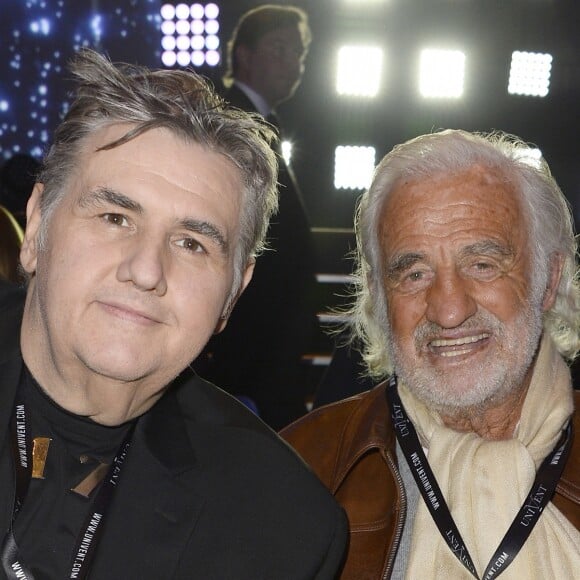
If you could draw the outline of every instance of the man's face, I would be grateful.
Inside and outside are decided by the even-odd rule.
[[[525,220],[513,187],[490,169],[475,166],[461,173],[420,181],[404,182],[397,186],[383,208],[380,234],[383,262],[385,269],[384,284],[391,333],[390,350],[396,372],[418,397],[442,410],[447,411],[483,404],[492,397],[496,400],[524,384],[540,337],[542,325],[543,291],[531,291],[531,260],[527,248],[529,244]]]
[[[242,185],[237,169],[225,157],[181,140],[165,130],[153,129],[122,145],[109,150],[96,151],[126,133],[130,126],[117,125],[101,130],[89,139],[78,162],[78,171],[71,177],[66,193],[50,218],[45,250],[38,249],[40,185],[29,203],[29,222],[22,254],[23,266],[32,274],[27,307],[34,320],[23,337],[23,350],[42,385],[57,378],[84,383],[94,377],[140,386],[137,398],[143,402],[161,392],[164,386],[196,357],[214,331],[226,324],[220,318],[232,289],[234,249],[239,239],[239,221]],[[247,283],[252,272],[249,267],[243,281]]]
[[[253,48],[242,46],[237,47],[237,54],[239,65],[243,73],[243,81],[259,93],[271,106],[275,106],[291,97],[299,85],[304,69],[304,61],[306,54],[306,49],[298,26],[291,26],[271,31],[263,35]]]

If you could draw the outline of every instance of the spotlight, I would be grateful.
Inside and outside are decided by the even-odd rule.
[[[548,94],[549,90],[552,62],[553,58],[550,54],[515,51],[512,55],[508,88],[508,93],[520,95],[544,97]]]
[[[342,46],[338,52],[338,63],[336,89],[338,94],[369,97],[373,97],[378,94],[380,83],[383,53],[380,48],[367,46]]]
[[[162,38],[162,61],[165,67],[179,66],[184,67],[191,65],[198,67],[205,65],[214,67],[220,64],[219,41],[217,34],[219,30],[219,9],[216,3],[201,4],[167,3],[162,5],[160,9]]]
[[[365,189],[370,185],[374,169],[376,156],[376,151],[374,147],[366,146],[338,146],[335,150],[335,156],[334,187],[337,189],[348,189],[361,190]]]
[[[465,53],[454,50],[446,50],[426,49],[421,52],[420,61],[420,75],[419,86],[420,92],[424,97],[457,98],[462,96],[464,88]]]

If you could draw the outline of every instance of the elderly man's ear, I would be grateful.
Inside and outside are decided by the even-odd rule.
[[[542,310],[545,312],[549,311],[555,303],[564,265],[564,260],[562,254],[556,253],[551,256],[550,265],[550,269],[547,288],[546,288],[542,304]]]
[[[41,217],[40,204],[44,186],[40,183],[36,183],[27,204],[27,208],[26,212],[27,218],[23,242],[21,248],[20,257],[21,263],[25,271],[29,274],[33,274],[36,269],[38,250],[38,234],[41,222]]]
[[[251,259],[248,263],[245,270],[240,287],[232,301],[222,315],[219,319],[213,334],[218,334],[224,330],[226,326],[232,311],[234,309],[235,305],[252,278],[255,266],[255,259]]]

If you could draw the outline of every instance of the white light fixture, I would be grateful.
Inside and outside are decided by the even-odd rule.
[[[551,72],[553,57],[549,54],[518,51],[513,51],[510,70],[508,89],[509,94],[544,97],[548,94],[549,90]]]
[[[282,156],[286,164],[286,165],[290,165],[292,154],[292,142],[287,140],[283,140],[281,143],[281,150]]]
[[[342,46],[338,52],[336,89],[339,95],[347,95],[369,97],[373,97],[377,95],[380,87],[383,52],[381,48],[369,46]]]
[[[207,4],[195,3],[190,5],[181,2],[177,3],[165,3],[160,7],[162,37],[161,44],[163,50],[161,57],[163,65],[167,67],[179,66],[184,67],[191,65],[198,67],[205,65],[213,67],[220,65],[219,39],[217,35],[220,27],[218,22],[219,10],[218,5],[212,2]]]
[[[366,146],[338,146],[335,150],[334,188],[339,189],[343,189],[364,190],[370,185],[374,169],[376,156],[376,151],[374,147]]]
[[[516,157],[520,160],[529,165],[538,169],[542,166],[543,155],[540,149],[533,147],[526,147],[519,149],[516,153]]]
[[[421,52],[420,59],[420,70],[419,89],[422,96],[433,98],[460,98],[463,94],[464,86],[465,64],[465,55],[462,51],[451,50],[425,49]]]

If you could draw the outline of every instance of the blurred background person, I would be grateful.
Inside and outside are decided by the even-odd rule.
[[[279,429],[306,412],[305,400],[315,390],[301,357],[310,349],[317,331],[315,296],[314,250],[310,227],[301,193],[291,168],[281,156],[282,130],[275,111],[276,106],[292,97],[300,83],[311,36],[307,14],[298,7],[267,4],[252,9],[241,16],[228,43],[228,69],[224,78],[224,98],[233,106],[251,112],[259,113],[278,129],[280,138],[272,144],[279,158],[279,213],[272,219],[268,235],[269,251],[265,252],[255,270],[252,283],[240,300],[225,330],[211,341],[202,363],[198,367],[199,372],[240,398],[254,407],[262,418],[275,429]]]

